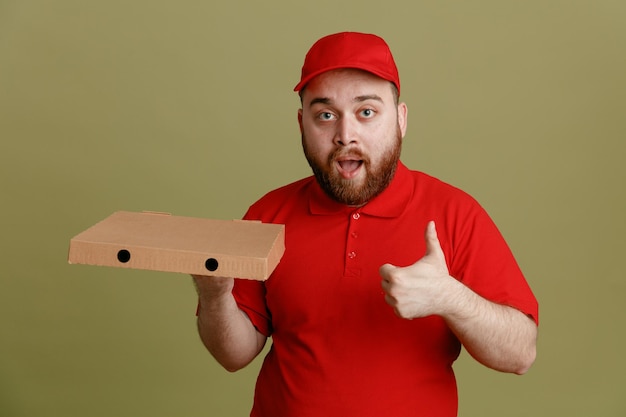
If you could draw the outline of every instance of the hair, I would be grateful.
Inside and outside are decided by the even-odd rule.
[[[399,92],[397,87],[394,83],[390,82],[392,89],[392,93],[394,100],[394,104],[397,106],[399,103]]]

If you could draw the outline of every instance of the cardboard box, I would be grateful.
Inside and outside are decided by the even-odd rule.
[[[278,264],[284,252],[284,225],[238,220],[229,221],[177,216],[161,213],[119,211],[74,237],[70,241],[68,260],[69,264],[82,264],[162,271],[199,275],[209,275],[266,280]]]

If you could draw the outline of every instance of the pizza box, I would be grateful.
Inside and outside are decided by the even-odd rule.
[[[176,216],[165,213],[118,211],[72,238],[70,242],[68,260],[69,264],[82,264],[191,274],[242,278],[263,281],[269,278],[284,253],[284,225],[242,220],[218,220],[192,217]]]

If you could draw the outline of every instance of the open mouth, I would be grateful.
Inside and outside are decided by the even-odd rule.
[[[351,178],[355,176],[363,164],[363,160],[357,159],[353,159],[342,159],[337,161],[338,170],[341,175],[345,178]]]

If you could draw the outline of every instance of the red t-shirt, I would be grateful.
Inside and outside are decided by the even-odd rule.
[[[460,351],[460,343],[439,316],[410,320],[398,318],[384,299],[378,269],[384,262],[406,267],[418,261],[425,253],[424,233],[428,221],[434,220],[451,275],[487,299],[516,308],[538,320],[538,305],[506,243],[488,215],[474,199],[460,190],[422,173],[408,170],[401,162],[393,180],[387,189],[363,207],[353,208],[337,203],[325,195],[312,176],[270,192],[251,207],[244,218],[286,225],[286,250],[280,263],[267,282],[237,280],[233,293],[241,309],[247,313],[258,330],[274,341],[258,375],[252,417],[412,416],[451,417],[457,415],[457,391],[452,365]]]

